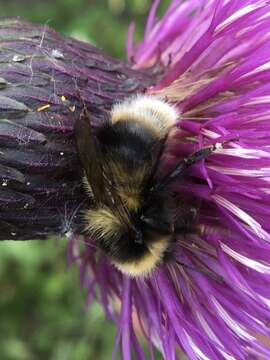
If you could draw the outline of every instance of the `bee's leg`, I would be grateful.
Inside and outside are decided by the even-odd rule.
[[[232,139],[232,140],[222,142],[206,147],[195,152],[190,155],[179,162],[170,172],[166,174],[163,178],[152,190],[153,191],[159,191],[165,188],[166,186],[172,182],[179,176],[188,168],[194,164],[204,159],[205,159],[214,152],[219,149],[222,149],[226,143],[227,144],[233,140],[238,140],[236,139]]]

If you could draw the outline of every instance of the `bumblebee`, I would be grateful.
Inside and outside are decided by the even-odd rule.
[[[193,164],[209,155],[216,149],[217,145],[205,148],[194,153],[177,164],[166,174],[159,176],[159,164],[164,151],[166,142],[171,130],[180,116],[176,108],[165,100],[146,95],[138,95],[113,106],[109,120],[100,127],[94,130],[91,126],[91,120],[88,112],[85,108],[75,126],[75,133],[79,157],[83,166],[85,174],[84,180],[89,197],[93,200],[93,206],[85,212],[86,232],[91,235],[96,245],[111,261],[120,271],[132,277],[146,277],[159,265],[165,262],[170,258],[177,235],[185,233],[187,225],[181,207],[171,188],[171,184]]]

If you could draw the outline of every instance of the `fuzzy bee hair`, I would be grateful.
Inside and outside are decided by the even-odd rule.
[[[90,115],[85,108],[76,124],[75,129],[78,151],[85,173],[85,180],[88,194],[93,199],[94,205],[85,212],[86,232],[90,234],[97,246],[111,261],[120,271],[133,277],[142,276],[147,276],[160,264],[166,261],[173,245],[176,235],[185,231],[185,223],[183,214],[179,209],[178,203],[169,187],[172,182],[189,166],[207,156],[215,150],[215,146],[198,151],[178,164],[167,174],[161,178],[157,176],[160,159],[164,151],[165,143],[170,130],[179,118],[179,114],[176,108],[162,99],[146,95],[137,95],[113,106],[110,116],[110,120],[95,131],[91,128]]]
[[[121,103],[116,104],[113,108],[111,112],[111,118],[113,124],[119,121],[135,121],[139,123],[144,128],[150,129],[157,137],[161,137],[167,134],[169,128],[174,125],[176,121],[179,116],[176,108],[161,99],[157,98],[153,96],[141,95],[137,95],[137,96],[129,98]]]

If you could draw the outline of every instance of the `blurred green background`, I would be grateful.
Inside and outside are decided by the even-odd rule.
[[[101,307],[96,302],[88,309],[85,304],[85,295],[80,287],[78,272],[76,268],[67,269],[66,258],[66,239],[52,239],[48,241],[6,242],[0,243],[0,360],[109,360],[113,349],[115,330],[114,326],[105,320]],[[136,20],[136,28],[135,39],[141,39],[143,34],[143,26],[151,1],[147,0],[25,0],[0,0],[0,16],[20,16],[32,21],[46,24],[65,34],[90,42],[114,56],[125,59],[125,41],[128,25],[132,20]],[[159,12],[163,12],[170,0],[162,0]]]
[[[90,42],[100,48],[102,48],[112,55],[121,58],[125,58],[125,43],[128,26],[133,20],[136,22],[135,40],[142,39],[144,25],[147,14],[152,2],[151,0],[0,0],[0,16],[20,16],[32,21],[48,25],[59,31],[71,36]],[[162,14],[171,0],[162,0],[158,10],[158,14]]]

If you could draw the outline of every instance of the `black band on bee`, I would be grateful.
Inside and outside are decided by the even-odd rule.
[[[127,167],[135,162],[137,163],[146,161],[151,159],[151,154],[148,150],[156,140],[156,137],[150,129],[144,129],[139,124],[134,121],[129,120],[127,121],[123,121],[101,127],[97,133],[97,138],[101,146],[102,151],[105,156],[112,156],[112,154],[118,157],[123,163]]]

